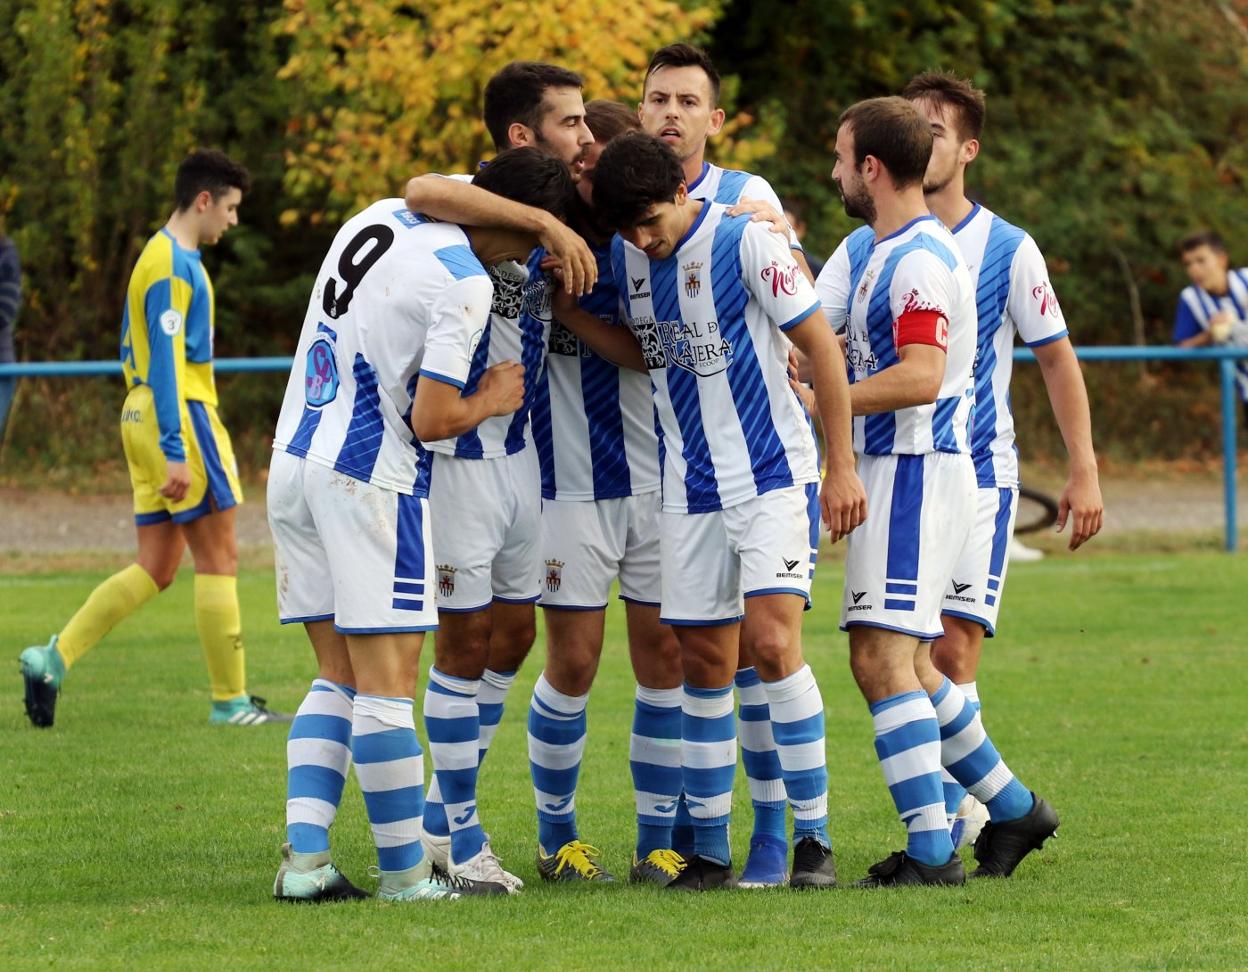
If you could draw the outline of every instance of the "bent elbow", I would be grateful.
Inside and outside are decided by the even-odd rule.
[[[449,437],[450,433],[446,427],[446,423],[434,417],[413,412],[410,423],[413,432],[418,439],[423,442],[432,442]]]

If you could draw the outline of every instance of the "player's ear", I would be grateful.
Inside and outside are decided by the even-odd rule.
[[[726,112],[721,108],[716,108],[711,112],[708,134],[710,136],[718,135],[722,128],[726,118]]]
[[[532,129],[520,122],[512,122],[508,128],[508,138],[510,147],[529,147],[534,145],[536,141]]]
[[[970,139],[963,143],[961,152],[962,156],[962,161],[964,165],[970,164],[978,155],[980,144],[977,139]]]
[[[195,203],[195,211],[198,213],[206,212],[213,202],[213,198],[212,193],[208,190],[203,190],[196,196]]]

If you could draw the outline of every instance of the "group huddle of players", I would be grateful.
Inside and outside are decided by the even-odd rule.
[[[838,118],[833,173],[849,215],[864,219],[814,278],[773,190],[762,178],[705,162],[706,141],[723,125],[718,74],[704,51],[678,43],[653,55],[639,108],[583,99],[581,77],[558,66],[516,61],[490,79],[483,116],[499,154],[470,177],[424,175],[346,221],[314,283],[275,436],[267,493],[282,623],[304,623],[320,670],[290,726],[287,840],[273,893],[281,900],[327,900],[365,895],[332,865],[329,831],[353,763],[379,853],[380,897],[390,901],[520,892],[523,882],[501,866],[478,815],[476,781],[512,683],[535,638],[535,604],[544,608],[548,652],[528,709],[528,749],[537,813],[537,873],[547,881],[612,881],[599,851],[580,837],[574,800],[586,737],[586,704],[601,652],[609,591],[618,582],[637,688],[629,748],[638,832],[628,877],[676,890],[835,886],[821,694],[800,645],[822,528],[848,544],[841,625],[848,633],[852,672],[870,708],[881,769],[907,834],[906,847],[873,866],[858,886],[963,883],[960,847],[975,836],[976,876],[1006,876],[1057,829],[1057,813],[1011,773],[983,729],[974,678],[983,637],[994,635],[1019,484],[1007,390],[1014,333],[1035,349],[1072,462],[1061,510],[1074,548],[1100,529],[1101,508],[1085,389],[1040,252],[1027,234],[965,198],[962,174],[978,152],[984,95],[952,75],[921,74],[900,97],[858,102]],[[755,813],[749,855],[738,875],[727,835],[739,751]],[[29,712],[59,686],[56,639],[23,655]],[[422,710],[433,770],[427,795],[412,703],[424,631],[437,630]],[[178,500],[217,513],[220,457],[209,454],[202,489]],[[134,408],[126,422],[162,442],[166,429],[153,409]],[[147,334],[176,329],[149,304]],[[192,400],[191,432],[216,415]],[[204,424],[197,456],[225,435]]]

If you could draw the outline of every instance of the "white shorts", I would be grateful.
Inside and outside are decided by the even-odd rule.
[[[771,491],[725,510],[696,514],[662,512],[661,517],[661,622],[674,625],[714,625],[737,622],[744,616],[744,598],[763,594],[790,593],[803,597],[809,606],[818,546],[818,483]]]
[[[383,489],[313,462],[275,450],[267,484],[268,520],[274,540],[279,616],[282,623],[333,620],[336,630],[347,635],[427,631],[438,627],[432,580],[433,553],[428,503],[425,499]]]
[[[494,600],[512,603],[535,603],[541,590],[542,574],[539,553],[540,477],[536,448],[528,447],[515,454],[491,459],[466,459],[436,453],[433,457],[428,500],[435,522],[434,545],[439,611],[468,612],[483,610]]]
[[[990,487],[977,489],[977,509],[974,525],[953,571],[950,584],[945,593],[942,613],[975,621],[983,626],[988,637],[994,636],[1007,571],[1009,540],[1012,535],[1018,507],[1018,488]]]
[[[660,598],[660,492],[654,491],[634,496],[591,501],[543,500],[541,516],[541,549],[544,568],[544,582],[539,605],[570,610],[600,610],[606,608],[612,583],[618,576],[621,599],[658,607]]]
[[[923,455],[861,456],[858,471],[868,497],[868,517],[848,538],[841,628],[863,625],[893,630],[929,641],[943,634],[940,617],[943,597],[974,520],[977,487],[973,462],[968,455],[936,452]]]

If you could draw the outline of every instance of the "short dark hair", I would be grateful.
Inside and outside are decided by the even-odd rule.
[[[921,73],[910,80],[902,92],[902,97],[910,101],[929,100],[944,110],[952,108],[956,114],[955,123],[962,140],[978,139],[982,132],[986,114],[986,101],[984,93],[973,85],[971,81],[947,72],[929,71]]]
[[[501,151],[509,147],[508,128],[517,121],[534,130],[539,128],[544,115],[543,106],[544,93],[548,88],[561,87],[583,88],[583,80],[580,75],[560,66],[540,62],[516,61],[508,64],[490,78],[485,88],[483,113],[485,125],[497,149]]]
[[[695,66],[701,68],[705,73],[710,83],[712,98],[712,108],[718,106],[721,88],[721,78],[710,57],[704,49],[685,43],[678,43],[663,47],[654,53],[646,70],[645,81],[648,82],[652,74],[659,68]]]
[[[179,211],[189,209],[200,192],[209,191],[215,201],[231,188],[236,188],[245,193],[250,189],[250,174],[242,164],[233,161],[224,153],[215,149],[198,149],[187,156],[179,165],[175,179],[175,202]]]
[[[561,220],[566,218],[574,187],[570,172],[566,163],[533,147],[518,147],[501,152],[487,164],[481,166],[472,181],[474,185],[519,203],[545,210]]]
[[[1221,236],[1215,230],[1203,229],[1188,234],[1179,241],[1179,254],[1185,254],[1202,246],[1207,246],[1216,252],[1227,253],[1227,248]]]
[[[618,136],[606,146],[595,167],[593,197],[595,212],[605,225],[613,230],[626,229],[636,225],[651,206],[674,200],[685,178],[681,164],[672,148],[659,138],[639,132]]]
[[[603,99],[596,99],[585,103],[585,121],[596,142],[604,145],[623,133],[641,130],[636,111],[619,102]]]
[[[888,171],[896,188],[901,189],[922,182],[930,157],[933,139],[929,123],[913,104],[903,98],[894,96],[869,99],[854,104],[842,113],[838,124],[851,126],[854,139],[855,166],[860,166],[867,156],[874,156],[882,162]]]

